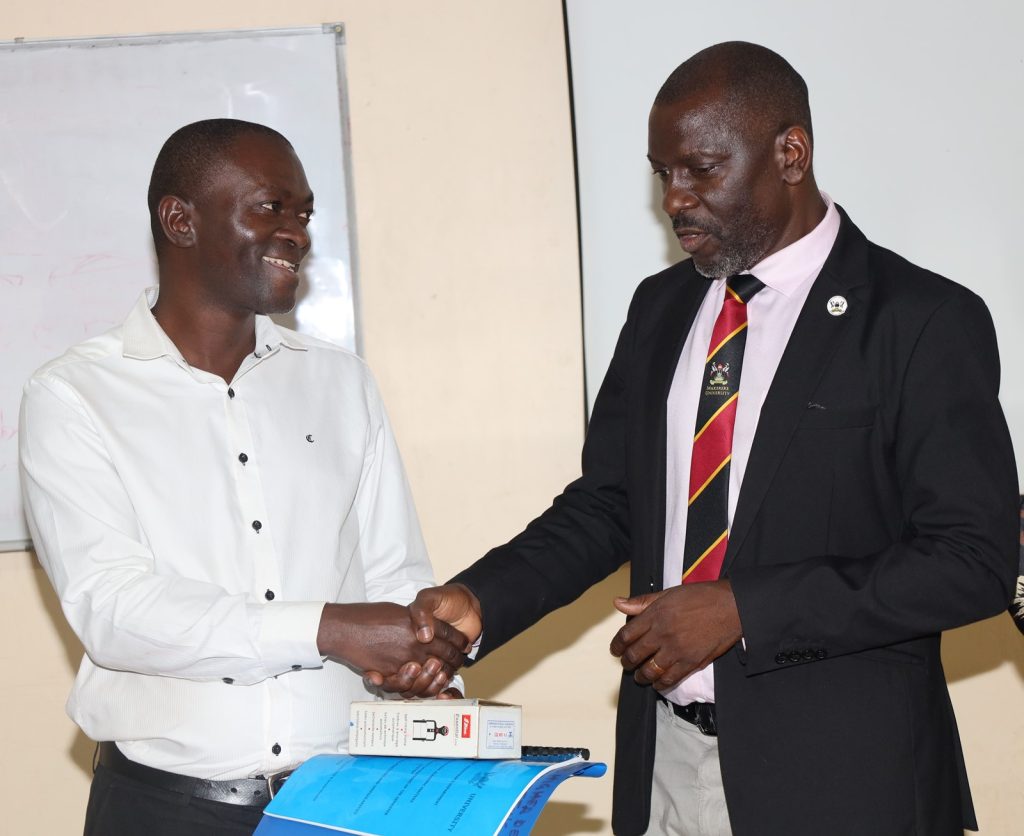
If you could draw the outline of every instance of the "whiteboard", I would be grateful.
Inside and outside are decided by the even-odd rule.
[[[1024,89],[1024,5],[1010,0],[979,0],[968,5],[947,0],[862,0],[856,3],[823,3],[812,0],[718,0],[711,15],[700,4],[675,0],[567,0],[579,183],[587,394],[590,407],[606,370],[634,288],[641,279],[684,257],[660,209],[660,190],[646,161],[648,112],[659,87],[674,68],[692,54],[719,41],[744,40],[762,44],[782,54],[808,82],[815,139],[815,167],[818,185],[843,207],[871,240],[974,290],[986,301],[995,321],[1003,367],[1001,399],[1017,452],[1018,468],[1024,467],[1024,377],[1018,364],[1024,356],[1024,301],[1018,245],[1024,225],[1024,166],[1021,162],[1024,110],[1019,105]]]
[[[293,143],[315,195],[316,213],[310,227],[314,244],[301,269],[304,280],[296,309],[278,322],[356,350],[353,235],[342,26],[318,27],[0,44],[0,373],[0,548],[23,549],[29,538],[21,507],[17,462],[17,423],[22,385],[35,369],[73,344],[121,323],[144,288],[157,283],[146,199],[151,168],[162,143],[178,127],[203,118],[228,117],[263,123],[280,131]]]

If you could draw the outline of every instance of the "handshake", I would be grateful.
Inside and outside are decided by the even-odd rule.
[[[407,608],[394,603],[327,604],[321,620],[318,644],[321,654],[340,660],[361,673],[367,685],[409,697],[462,697],[461,692],[449,686],[453,675],[462,666],[482,631],[481,601],[465,586],[457,583],[422,589]],[[614,607],[629,618],[611,640],[610,650],[637,682],[665,693],[693,672],[704,668],[739,642],[744,634],[729,579],[678,585],[665,590],[614,600]]]
[[[340,661],[361,672],[367,685],[400,694],[403,698],[422,697],[457,698],[463,696],[458,690],[449,686],[453,675],[466,662],[466,656],[482,631],[480,602],[466,587],[457,584],[422,589],[414,601],[406,607],[392,603],[327,604],[323,609],[316,643],[321,655]]]

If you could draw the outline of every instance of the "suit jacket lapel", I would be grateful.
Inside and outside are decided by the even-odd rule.
[[[853,289],[867,281],[867,241],[840,207],[841,227],[835,245],[813,286],[795,325],[762,408],[737,504],[722,571],[725,575],[748,534],[795,429],[850,322],[865,313],[857,304]],[[843,316],[831,316],[826,309],[828,300],[834,295],[845,295],[851,304]]]
[[[649,380],[645,389],[644,417],[640,422],[640,427],[653,428],[653,432],[644,432],[644,440],[649,445],[644,459],[653,463],[652,473],[659,479],[651,495],[655,500],[648,503],[650,529],[654,534],[648,554],[650,576],[653,589],[662,589],[666,516],[667,418],[667,400],[681,352],[701,304],[711,285],[710,280],[703,280],[687,261],[678,266],[683,274],[673,289],[673,293],[657,310],[657,329],[653,336],[649,355],[641,359],[649,362]]]

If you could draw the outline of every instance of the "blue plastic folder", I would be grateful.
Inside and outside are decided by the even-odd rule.
[[[411,833],[451,834],[469,836],[528,834],[549,797],[560,782],[572,776],[601,777],[607,766],[575,757],[563,760],[505,760],[443,759],[377,756],[321,755],[308,760],[292,775],[266,809],[255,836],[314,836],[325,831],[363,836],[407,836]]]

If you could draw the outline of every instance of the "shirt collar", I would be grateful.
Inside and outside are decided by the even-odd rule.
[[[796,241],[767,257],[747,271],[753,274],[768,287],[787,296],[793,295],[804,283],[818,276],[837,238],[840,225],[840,217],[833,201],[825,192],[820,193],[827,206],[826,214],[815,228]]]
[[[178,348],[158,324],[151,312],[152,306],[157,302],[159,287],[150,287],[143,292],[124,323],[123,330],[123,357],[135,359],[146,360],[169,356],[187,365]],[[255,318],[256,357],[265,356],[280,345],[296,350],[306,351],[306,346],[299,342],[288,332],[282,330],[267,316],[258,314]]]
[[[308,347],[294,339],[294,334],[280,328],[268,315],[255,315],[256,348],[255,352],[257,356],[261,356],[274,350],[281,345],[294,350],[306,351]]]

